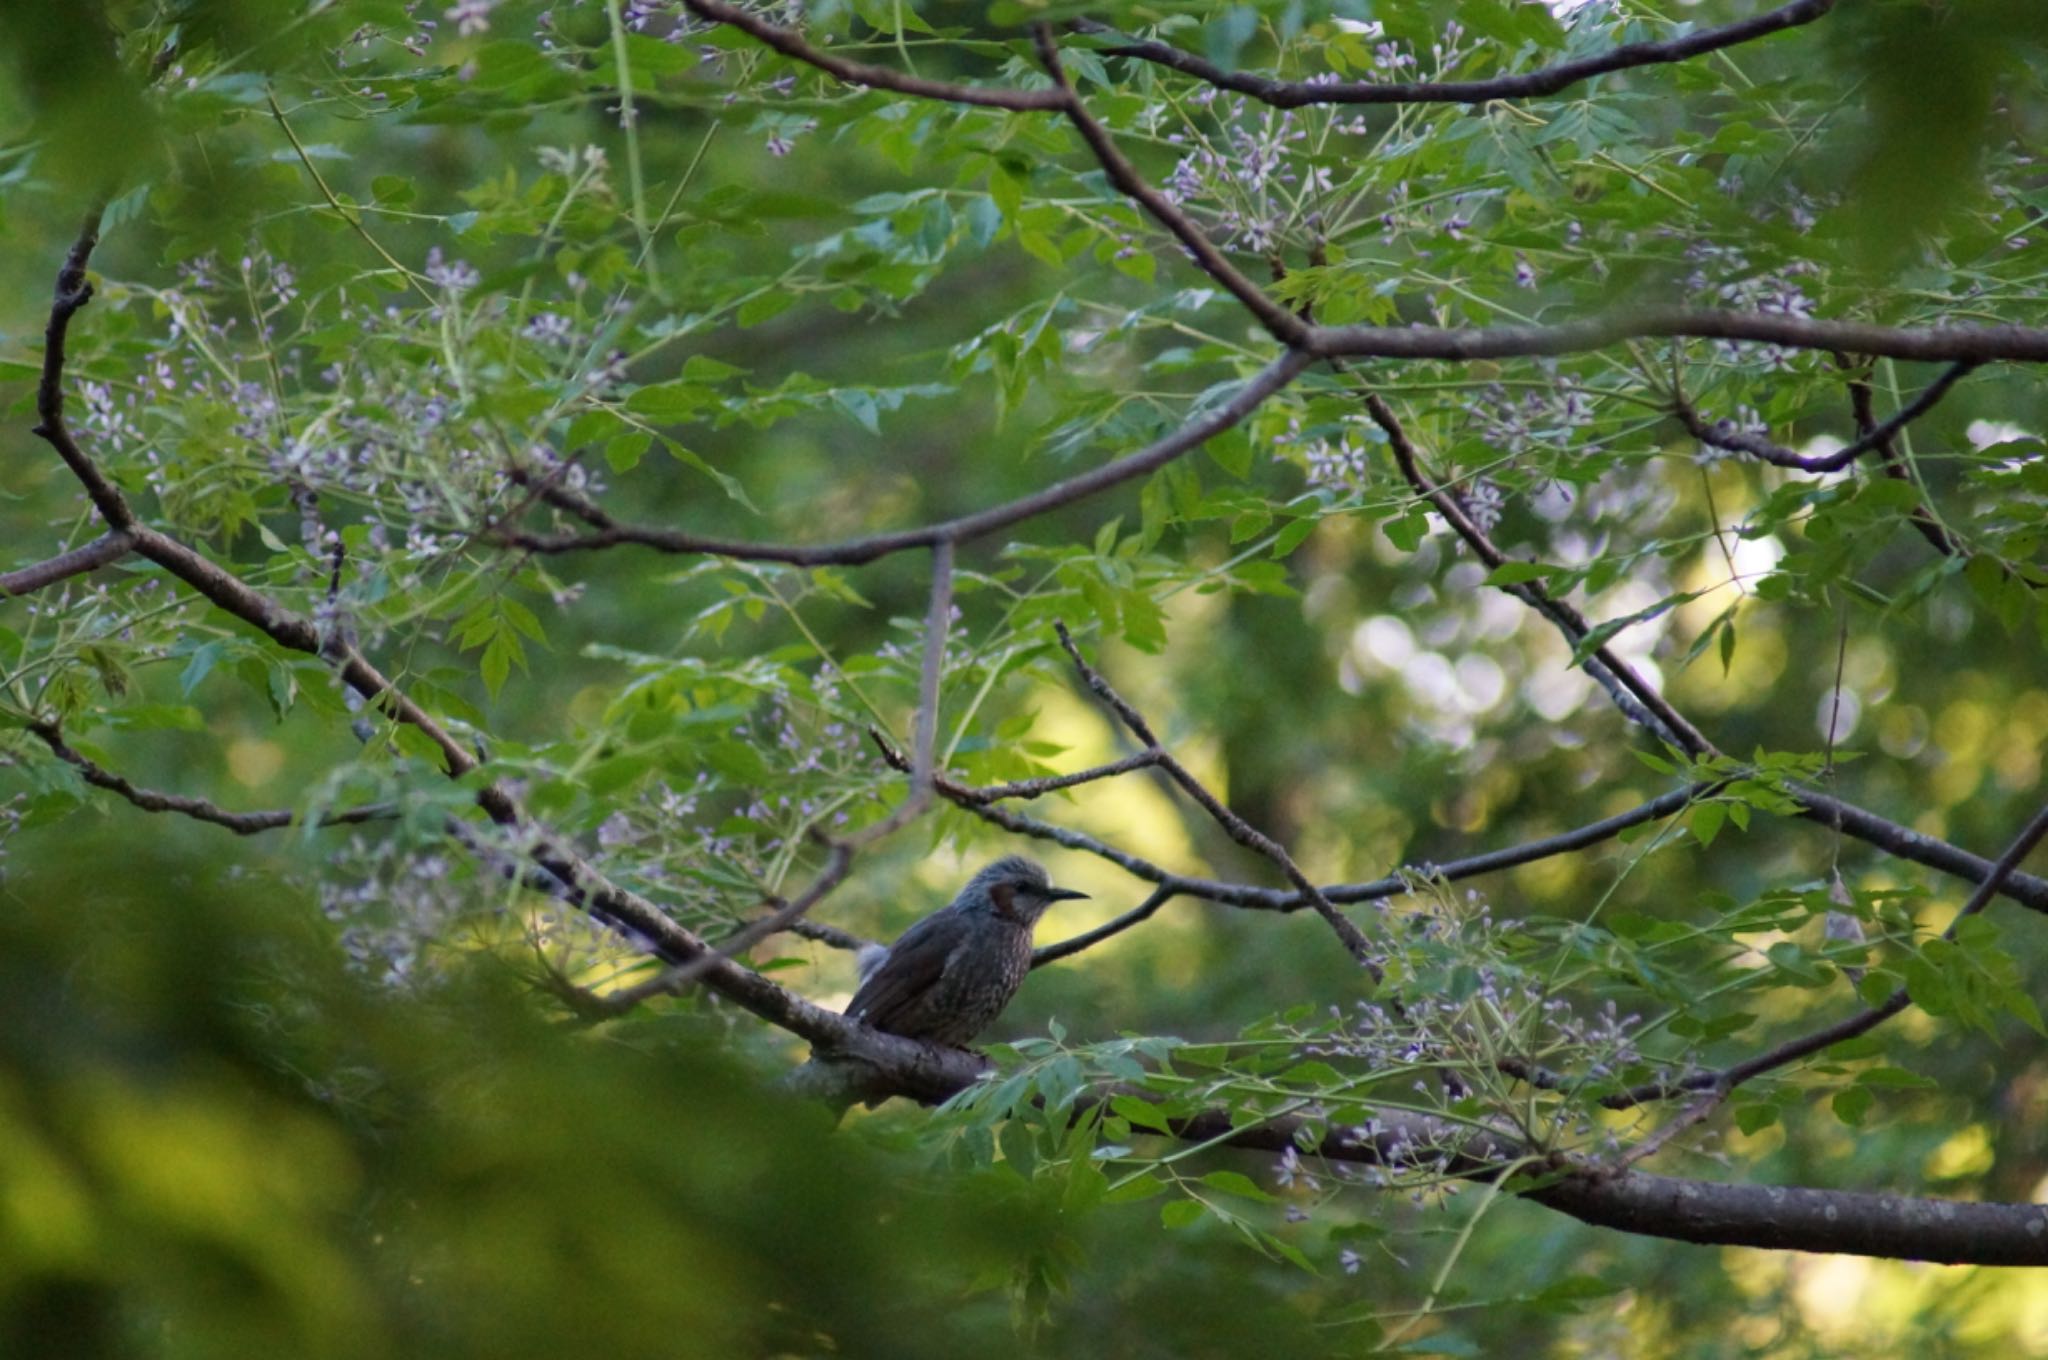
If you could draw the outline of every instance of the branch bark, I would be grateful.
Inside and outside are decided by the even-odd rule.
[[[93,542],[12,572],[0,573],[0,598],[29,594],[66,579],[92,571],[120,559],[134,549],[133,535],[124,530],[111,530]]]
[[[1288,81],[1225,69],[1162,41],[1127,37],[1116,30],[1090,20],[1076,20],[1072,26],[1081,33],[1113,35],[1122,41],[1103,50],[1105,55],[1131,58],[1164,66],[1204,82],[1285,109],[1319,104],[1370,105],[1421,103],[1475,104],[1489,101],[1547,96],[1599,75],[1648,65],[1674,63],[1750,42],[1819,19],[1832,9],[1836,0],[1799,0],[1751,18],[1668,40],[1624,44],[1609,51],[1526,73],[1469,81],[1438,82]]]
[[[821,545],[752,542],[695,535],[656,526],[635,526],[609,522],[587,534],[544,535],[524,531],[494,530],[488,540],[549,555],[633,544],[668,553],[708,555],[809,566],[866,564],[901,551],[931,547],[943,540],[961,546],[1155,471],[1241,422],[1270,397],[1287,386],[1315,361],[1309,356],[1290,349],[1244,383],[1230,399],[1134,453],[1007,503],[921,527]]]
[[[1805,456],[1763,437],[1703,420],[1686,399],[1679,398],[1673,412],[1691,435],[1702,443],[1725,451],[1745,453],[1778,467],[1814,473],[1836,472],[1871,450],[1888,450],[1894,436],[1932,409],[1952,387],[1978,365],[1972,361],[1960,361],[1951,365],[1914,400],[1880,425],[1868,424],[1868,385],[1863,386],[1863,400],[1856,413],[1864,431],[1858,439],[1830,454]]]

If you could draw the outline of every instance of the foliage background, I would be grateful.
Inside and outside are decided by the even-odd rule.
[[[12,567],[91,534],[69,474],[28,431],[49,287],[84,201],[117,185],[73,364],[73,414],[131,496],[313,616],[326,598],[322,532],[349,541],[343,616],[424,702],[473,731],[539,811],[705,929],[805,880],[809,818],[873,820],[895,795],[861,728],[909,729],[925,578],[915,559],[825,573],[620,551],[531,559],[461,535],[518,502],[493,469],[541,444],[575,450],[619,517],[727,536],[816,542],[947,517],[1017,496],[1150,438],[1271,347],[1111,189],[1058,120],[851,94],[773,63],[729,30],[674,41],[649,7],[249,3],[7,7],[0,153],[0,539]],[[1530,1204],[1308,1184],[1238,1153],[1193,1162],[1258,1184],[1162,1232],[1160,1199],[1109,1204],[1049,1130],[976,1157],[973,1119],[892,1106],[842,1127],[770,1087],[797,1047],[701,996],[586,1027],[532,986],[554,971],[600,986],[629,960],[447,852],[439,826],[467,795],[432,779],[430,752],[359,741],[324,665],[281,655],[135,572],[0,608],[9,718],[61,710],[72,740],[139,782],[247,806],[402,801],[401,824],[243,838],[96,797],[25,737],[8,747],[0,1000],[0,1354],[956,1353],[967,1346],[1140,1354],[1367,1353],[1427,1306],[1411,1342],[1451,1354],[1994,1354],[2048,1338],[2048,1291],[2026,1274],[1679,1246],[1585,1229]],[[2020,5],[1863,5],[1752,51],[1618,76],[1533,105],[1300,115],[1204,108],[1164,75],[1069,54],[1084,93],[1160,182],[1202,127],[1235,164],[1271,149],[1298,179],[1191,185],[1190,200],[1250,273],[1283,256],[1283,295],[1332,320],[1481,322],[1640,297],[1733,296],[1889,321],[2039,320],[2043,21]],[[963,554],[960,636],[940,734],[979,782],[1111,758],[1118,735],[1066,676],[1048,627],[1066,618],[1187,763],[1325,881],[1351,881],[1561,831],[1670,787],[1557,642],[1426,521],[1334,383],[1288,398],[1148,485],[1068,506]],[[1727,750],[1820,756],[1838,668],[1861,713],[1828,788],[1988,856],[2033,809],[2048,700],[2037,682],[2041,611],[2012,577],[1934,557],[1876,478],[1820,481],[1718,460],[1645,402],[1668,351],[1404,372],[1385,382],[1439,461],[1498,488],[1503,542],[1588,570],[1595,617],[1619,618],[1699,590],[1620,639]],[[2041,1199],[2048,1054],[2021,1001],[2044,981],[2038,922],[2010,907],[1988,941],[2013,969],[1981,1026],[1902,1015],[1872,1057],[1921,1078],[1844,1117],[1850,1067],[1765,1092],[1771,1118],[1679,1153],[1710,1175],[2011,1200]],[[1318,921],[1178,901],[1144,928],[1034,977],[994,1038],[1225,1040],[1291,1006],[1353,997],[1359,979]],[[1810,824],[1763,816],[1552,858],[1471,886],[1532,951],[1591,919],[1700,922],[1775,894],[1812,902],[1835,865],[1866,902],[1891,891],[1924,940],[1962,894]],[[1293,75],[1375,54],[1334,22],[1379,20],[1417,63],[1525,66],[1739,7],[1596,6],[1564,27],[1529,5],[1442,4],[1197,10],[1173,32],[1191,50]],[[1980,563],[2037,560],[2040,385],[2019,365],[1978,374],[1913,431],[1917,469]],[[948,809],[863,856],[828,919],[886,940],[1011,841]],[[1027,72],[1015,9],[860,5],[810,15],[868,58],[959,78]],[[1141,776],[1087,787],[1044,814],[1186,871],[1270,882],[1263,868]],[[1753,407],[1775,432],[1847,432],[1840,378],[1822,358],[1764,365],[1695,344],[1684,385],[1714,415]],[[1774,1035],[1845,1000],[1811,914],[1745,1007]],[[1047,853],[1056,877],[1096,893],[1040,928],[1052,941],[1137,902],[1131,880],[1084,854]],[[780,979],[833,1004],[853,978],[842,952],[785,940]],[[1580,959],[1585,1004],[1643,997],[1642,975]],[[1932,373],[1880,367],[1881,407]],[[319,486],[322,522],[304,536],[293,484]],[[1738,964],[1703,948],[1690,977],[1725,982]],[[1573,385],[1639,399],[1560,402]]]

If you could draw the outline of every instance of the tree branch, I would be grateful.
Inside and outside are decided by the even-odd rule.
[[[1155,748],[1148,748],[1118,760],[1065,775],[1056,775],[981,787],[957,786],[950,794],[963,805],[982,804],[1015,798],[1029,800],[1054,792],[1160,765],[1165,754]]]
[[[127,530],[111,530],[92,542],[30,566],[0,574],[0,598],[29,594],[63,580],[95,570],[121,558],[133,550],[134,538]]]
[[[1332,904],[1298,866],[1286,849],[1229,809],[1164,748],[1147,722],[1083,657],[1063,622],[1054,622],[1057,636],[1086,685],[1149,750],[1159,752],[1158,767],[1188,794],[1233,840],[1273,862],[1328,924],[1354,960],[1378,978],[1380,971],[1372,944],[1359,929]]]
[[[1499,568],[1509,560],[1464,510],[1457,498],[1430,482],[1420,469],[1417,452],[1392,410],[1375,392],[1364,396],[1369,414],[1387,435],[1399,470],[1412,488],[1429,502],[1488,568]],[[1602,644],[1589,654],[1639,707],[1641,713],[1631,712],[1624,703],[1624,712],[1639,722],[1648,719],[1661,736],[1695,756],[1715,753],[1715,747],[1656,690],[1610,648]],[[1500,587],[1552,621],[1577,648],[1589,637],[1592,628],[1573,606],[1554,598],[1538,581],[1508,584]]]
[[[1516,325],[1476,328],[1344,326],[1312,328],[1306,345],[1318,357],[1368,357],[1457,361],[1564,355],[1594,351],[1635,338],[1682,338],[1742,341],[1795,349],[1851,352],[1878,357],[1931,362],[2048,362],[2048,329],[2011,325],[1898,328],[1851,321],[1676,308],[1628,310],[1551,325]]]
[[[1884,423],[1874,427],[1868,426],[1868,387],[1864,386],[1863,406],[1856,412],[1865,432],[1857,439],[1830,455],[1803,456],[1762,436],[1736,430],[1722,422],[1705,422],[1682,396],[1675,402],[1674,415],[1699,442],[1726,451],[1745,453],[1776,466],[1813,473],[1836,472],[1869,451],[1888,448],[1893,437],[1936,405],[1955,383],[1979,366],[1975,361],[1960,361],[1950,366],[1913,401]]]
[[[1055,89],[1021,90],[957,85],[934,81],[885,68],[855,62],[820,51],[794,31],[770,24],[751,12],[720,0],[683,0],[689,9],[703,20],[740,29],[774,51],[830,75],[847,84],[955,103],[1020,111],[1057,109],[1062,106],[1062,95]]]
[[[1963,556],[1963,547],[1936,518],[1930,506],[1924,500],[1910,511],[1909,518],[1915,529],[1935,551],[1945,556]],[[1850,373],[1847,383],[1853,417],[1859,432],[1867,435],[1877,429],[1872,390],[1867,370]],[[1886,475],[1895,480],[1911,483],[1912,477],[1893,440],[1888,436],[1876,444]],[[1846,369],[1850,366],[1845,357],[1837,355],[1837,363]]]
[[[1079,32],[1117,36],[1122,41],[1103,50],[1105,55],[1126,57],[1165,66],[1208,83],[1285,109],[1317,104],[1370,105],[1414,103],[1470,103],[1550,95],[1597,75],[1649,65],[1673,63],[1756,40],[1782,30],[1810,23],[1828,13],[1836,0],[1798,0],[1749,19],[1668,40],[1626,44],[1599,55],[1566,62],[1529,73],[1469,81],[1441,82],[1294,82],[1227,70],[1162,41],[1131,38],[1095,21],[1077,20],[1071,25]]]
[[[1785,791],[1802,807],[1801,815],[1904,858],[1974,882],[1982,880],[1993,866],[1982,858],[1817,791],[1790,787]],[[1451,496],[1430,485],[1414,464],[1414,451],[1391,412],[1376,395],[1368,395],[1368,408],[1389,435],[1397,461],[1413,487],[1426,496],[1481,560],[1495,567],[1508,560]],[[1616,660],[1614,675],[1629,687],[1627,691],[1662,722],[1672,722],[1676,733],[1691,733],[1690,741],[1673,741],[1700,754],[1715,749],[1645,681]],[[1577,611],[1554,600],[1535,582],[1500,587],[1547,617],[1576,650],[1591,630]],[[2048,881],[2031,875],[2010,874],[2001,879],[2004,894],[2033,910],[2048,912]],[[1593,654],[1605,659],[1605,647]]]
[[[1273,336],[1291,348],[1299,348],[1307,338],[1309,325],[1296,313],[1279,304],[1231,264],[1199,228],[1174,203],[1143,180],[1103,126],[1093,118],[1065,75],[1051,25],[1039,22],[1033,29],[1038,56],[1064,97],[1063,111],[1099,161],[1112,185],[1151,214],[1179,241],[1199,266],[1248,309]]]
[[[679,992],[714,967],[733,960],[772,935],[794,928],[804,916],[847,877],[855,853],[846,843],[828,842],[828,861],[812,884],[800,895],[790,900],[771,899],[772,914],[748,923],[703,954],[671,966],[653,978],[615,991],[599,994],[582,992],[584,1004],[600,1017],[621,1015],[653,997]]]
[[[1880,1004],[1721,1069],[1693,1074],[1674,1083],[1660,1082],[1646,1083],[1605,1099],[1601,1102],[1614,1109],[1658,1099],[1680,1092],[1733,1090],[1747,1081],[1870,1031],[1907,1008],[1912,1002],[1906,987],[1900,986]],[[1939,937],[1952,942],[1964,920],[1982,912],[2021,863],[2048,832],[2048,805],[2043,806],[2001,855]]]
[[[1178,894],[1173,886],[1162,885],[1154,890],[1140,905],[1091,930],[1063,941],[1034,950],[1030,967],[1035,968],[1072,956],[1107,940],[1148,919]]]
[[[44,743],[54,755],[77,770],[85,782],[118,795],[136,807],[149,812],[171,812],[228,829],[238,835],[252,835],[297,824],[323,827],[393,819],[399,815],[395,805],[380,803],[318,813],[309,819],[290,809],[243,812],[230,812],[207,800],[141,788],[82,754],[65,741],[56,722],[40,720],[29,722],[26,729]]]
[[[1136,452],[1007,503],[922,527],[821,545],[764,543],[708,537],[657,527],[610,523],[589,534],[545,535],[522,531],[494,531],[488,540],[547,555],[635,544],[669,553],[721,556],[742,560],[781,562],[799,566],[862,565],[908,549],[929,548],[941,541],[966,544],[1152,472],[1238,424],[1315,361],[1302,353],[1289,350],[1252,377],[1227,401]]]

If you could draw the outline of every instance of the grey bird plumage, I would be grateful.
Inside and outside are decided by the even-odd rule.
[[[979,870],[951,903],[912,925],[876,963],[862,967],[863,981],[844,1013],[888,1033],[958,1046],[967,1043],[996,1019],[1017,991],[1030,967],[1033,927],[1053,901],[1083,898],[1088,894],[1052,886],[1044,869],[1022,856],[1006,856]]]

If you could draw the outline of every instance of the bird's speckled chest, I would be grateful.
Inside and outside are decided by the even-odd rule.
[[[1005,1008],[1029,971],[1032,943],[1030,928],[1010,921],[989,918],[948,954],[942,973],[920,1005],[925,1036],[945,1043],[965,1043],[992,1022]]]

